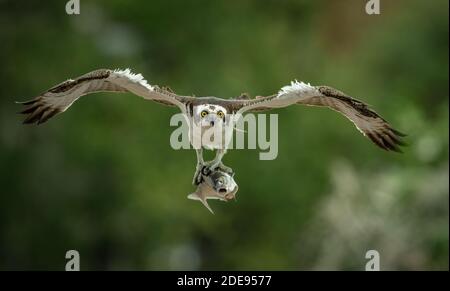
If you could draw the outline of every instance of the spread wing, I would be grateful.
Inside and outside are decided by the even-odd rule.
[[[342,114],[351,121],[352,121],[360,132],[381,148],[390,151],[394,151],[401,152],[398,146],[405,145],[400,138],[406,135],[392,128],[391,125],[363,102],[353,98],[333,88],[326,86],[313,86],[300,82],[294,81],[290,86],[286,86],[281,89],[278,94],[265,97],[257,97],[256,99],[244,100],[237,100],[235,106],[241,114],[247,111],[260,111],[284,107],[296,104],[315,106],[326,106]]]
[[[170,106],[178,106],[184,113],[186,108],[184,104],[193,98],[188,96],[180,96],[168,90],[155,86],[149,85],[141,74],[133,74],[129,69],[123,70],[119,70],[100,69],[88,73],[73,80],[70,79],[53,87],[30,101],[18,102],[26,106],[24,110],[19,113],[27,115],[23,123],[34,123],[41,124],[57,114],[65,111],[77,100],[82,96],[90,93],[101,92],[130,92],[149,100],[152,100]]]

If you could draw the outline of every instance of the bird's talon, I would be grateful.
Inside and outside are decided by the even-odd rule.
[[[206,176],[209,176],[210,175],[212,171],[210,167],[208,166],[203,166],[202,170],[201,171],[202,174]]]

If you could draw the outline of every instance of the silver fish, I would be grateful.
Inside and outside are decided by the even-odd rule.
[[[188,199],[197,200],[201,202],[210,212],[214,214],[213,210],[212,210],[207,201],[209,199],[216,199],[227,202],[227,201],[235,199],[236,194],[239,188],[232,175],[222,171],[220,169],[216,169],[207,175],[202,174],[203,178],[201,183],[197,187],[196,191],[188,195]]]

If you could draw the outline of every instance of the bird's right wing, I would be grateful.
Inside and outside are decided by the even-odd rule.
[[[119,70],[99,69],[88,73],[73,80],[70,79],[53,87],[30,101],[19,102],[27,107],[19,113],[27,115],[23,123],[35,123],[40,124],[57,114],[63,112],[82,96],[90,93],[101,92],[130,92],[149,100],[171,106],[178,106],[184,114],[186,107],[184,105],[195,97],[181,96],[155,85],[149,85],[141,74],[133,74],[129,69],[123,70]]]

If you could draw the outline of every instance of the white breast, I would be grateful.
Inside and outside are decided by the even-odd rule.
[[[233,133],[233,127],[223,126],[221,130],[215,134],[213,129],[202,129],[193,127],[195,128],[189,128],[189,136],[191,144],[195,149],[199,145],[208,150],[221,149],[225,148],[226,141],[230,141],[231,137]]]

